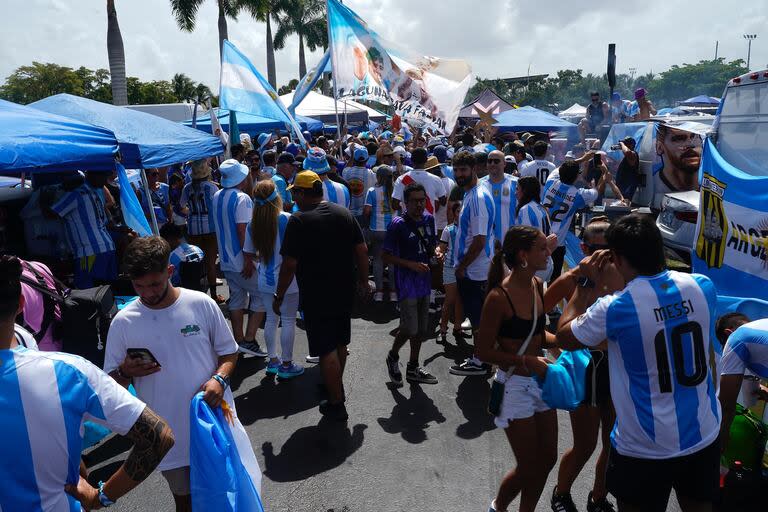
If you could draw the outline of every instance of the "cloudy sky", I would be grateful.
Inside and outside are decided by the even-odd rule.
[[[727,59],[746,58],[747,46],[743,33],[759,34],[752,46],[752,69],[768,67],[768,0],[749,0],[681,2],[676,0],[646,0],[633,5],[613,0],[525,2],[516,0],[345,0],[347,4],[383,36],[425,54],[468,59],[477,77],[490,78],[526,75],[529,65],[531,74],[553,73],[562,68],[580,68],[588,72],[603,73],[608,42],[617,43],[617,68],[620,73],[636,67],[638,74],[663,71],[673,64],[713,58],[715,41],[719,39],[719,55]],[[35,61],[52,62],[73,67],[108,68],[106,41],[106,0],[4,0],[0,22],[0,82],[18,67]],[[124,42],[128,74],[145,80],[168,79],[178,71],[218,89],[217,13],[215,0],[207,0],[199,12],[195,32],[187,33],[177,29],[168,0],[115,0]],[[266,76],[265,25],[245,15],[228,25],[230,38]],[[276,55],[278,86],[298,76],[298,40],[294,38]],[[309,67],[318,61],[319,52],[307,56]]]

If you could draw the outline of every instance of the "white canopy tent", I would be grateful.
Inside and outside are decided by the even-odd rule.
[[[327,124],[335,124],[336,120],[336,109],[334,105],[334,99],[314,91],[310,91],[301,103],[296,107],[296,113],[299,115],[310,117],[320,120]],[[349,123],[373,121],[379,122],[386,119],[386,115],[362,104],[351,100],[338,100],[338,112],[340,117],[346,113],[347,119]],[[286,106],[290,105],[293,100],[294,91],[280,96],[280,98]]]
[[[572,106],[565,110],[558,113],[559,117],[563,118],[584,117],[586,114],[586,107],[581,105],[575,102]]]

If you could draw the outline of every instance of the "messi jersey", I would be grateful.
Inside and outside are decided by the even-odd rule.
[[[350,199],[350,210],[353,215],[361,215],[363,210],[368,189],[372,187],[376,182],[375,174],[370,170],[364,167],[354,167],[344,168],[343,177],[349,185]]]
[[[582,315],[571,323],[572,334],[584,345],[595,346],[607,339],[608,346],[611,396],[616,410],[616,423],[611,434],[612,445],[620,453],[627,456],[649,459],[662,459],[683,456],[699,451],[715,441],[719,433],[720,407],[716,396],[710,363],[715,357],[715,313],[717,294],[711,280],[703,275],[665,271],[654,276],[640,276],[634,279],[621,292],[601,298]]]
[[[517,198],[516,200],[517,178],[509,175],[504,174],[500,183],[493,183],[490,179],[490,175],[481,178],[479,182],[490,195],[493,201],[495,210],[494,221],[494,237],[501,242],[509,228],[516,224]]]
[[[594,203],[598,196],[597,189],[585,189],[562,183],[558,178],[547,182],[542,194],[542,204],[549,214],[552,232],[558,236],[558,246],[564,246],[567,233],[577,211]]]
[[[115,250],[114,242],[107,229],[107,217],[103,195],[89,184],[85,183],[64,195],[59,201],[52,206],[52,210],[64,219],[67,239],[71,249],[77,258],[90,256]]]
[[[724,349],[721,364],[723,375],[744,374],[746,369],[762,378],[768,378],[768,319],[762,319],[742,325],[730,335]]]
[[[369,189],[366,196],[365,206],[370,206],[371,210],[369,227],[371,231],[385,232],[388,226],[392,220],[395,213],[391,207],[391,198],[386,196],[385,187],[377,186]]]
[[[197,183],[189,183],[184,186],[180,200],[180,206],[189,208],[188,227],[189,234],[194,236],[212,233],[215,231],[214,224],[212,217],[212,206],[214,194],[219,190],[216,184],[211,181],[204,181]]]

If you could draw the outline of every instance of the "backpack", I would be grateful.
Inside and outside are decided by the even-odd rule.
[[[61,322],[54,326],[56,335],[62,340],[64,352],[81,356],[101,368],[104,366],[105,347],[109,326],[117,311],[114,297],[110,286],[104,285],[82,290],[68,288],[60,281],[53,276],[56,289],[52,290],[46,285],[22,276],[21,281],[53,300],[61,308]],[[42,325],[46,326],[55,321],[55,318],[44,318],[52,312],[52,308],[46,308]]]

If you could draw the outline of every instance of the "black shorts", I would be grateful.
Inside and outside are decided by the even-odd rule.
[[[645,511],[665,511],[671,490],[674,489],[677,495],[701,502],[715,502],[719,491],[719,470],[720,454],[719,443],[715,441],[704,449],[689,455],[667,459],[643,459],[621,455],[611,446],[607,469],[607,489],[621,502],[641,508]]]
[[[609,370],[608,367],[608,356],[607,352],[598,350],[590,350],[591,359],[586,371],[585,380],[585,398],[582,404],[593,406],[608,406],[611,404]]]
[[[332,352],[340,346],[347,346],[351,341],[351,317],[349,314],[333,316],[315,316],[309,315],[305,311],[304,322],[308,340],[309,352],[310,356],[317,356],[321,357]]]

